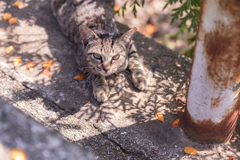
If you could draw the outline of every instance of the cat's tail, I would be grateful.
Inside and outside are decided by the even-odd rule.
[[[53,12],[54,16],[57,16],[57,14],[62,5],[63,4],[67,1],[65,0],[51,0],[51,5]]]

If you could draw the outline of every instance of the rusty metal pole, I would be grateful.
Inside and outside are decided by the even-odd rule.
[[[190,80],[190,84],[188,92],[187,104],[182,121],[183,128],[193,139],[201,143],[222,143],[226,142],[231,138],[236,126],[236,122],[238,117],[240,104],[239,93],[240,71],[240,0],[202,0],[198,30],[195,47],[195,51]]]

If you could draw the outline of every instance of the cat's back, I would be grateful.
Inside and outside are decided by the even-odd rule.
[[[114,4],[114,0],[52,0],[52,7],[54,15],[56,16],[61,29],[66,36],[67,36],[76,43],[78,43],[80,37],[79,28],[77,28],[81,25],[85,25],[87,26],[95,32],[97,33],[102,32],[111,32],[109,33],[117,32],[117,29],[114,18],[114,12],[113,8]]]

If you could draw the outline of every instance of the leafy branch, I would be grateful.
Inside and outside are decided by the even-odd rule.
[[[140,7],[140,5],[138,1],[139,0],[127,0],[125,3],[120,9],[116,10],[115,9],[115,14],[119,14],[117,15],[120,16],[120,12],[121,10],[121,14],[124,18],[124,13],[126,10],[126,6],[129,1],[131,1],[130,7],[132,7],[132,11],[134,15],[135,19],[136,18],[137,8],[136,10],[137,6]],[[145,3],[145,0],[141,0],[141,6],[143,7]]]
[[[183,3],[179,8],[176,8],[171,11],[173,11],[171,23],[172,24],[175,20],[180,19],[181,21],[180,25],[179,23],[179,28],[180,28],[184,25],[186,25],[187,21],[190,20],[191,24],[188,28],[188,32],[190,32],[192,29],[195,33],[197,30],[198,24],[199,14],[201,3],[201,1],[199,0],[187,0],[184,4],[183,1],[181,0],[167,0],[167,2],[163,9],[164,10],[169,4],[171,5],[179,1],[181,3]],[[186,13],[186,16],[183,17],[184,13]]]

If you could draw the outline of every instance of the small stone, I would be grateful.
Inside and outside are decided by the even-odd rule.
[[[116,88],[121,89],[122,89],[122,85],[121,84],[117,84]]]

